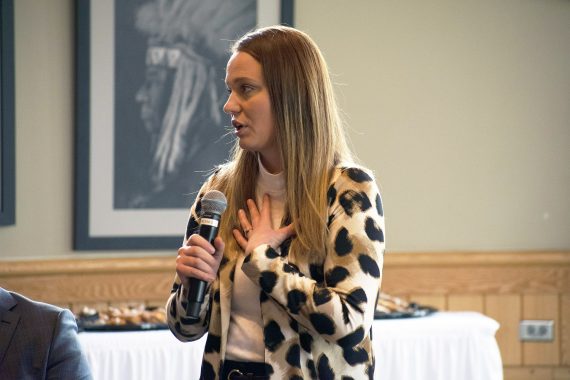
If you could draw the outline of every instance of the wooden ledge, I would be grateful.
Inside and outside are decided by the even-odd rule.
[[[6,260],[0,261],[0,278],[30,275],[98,273],[160,272],[174,272],[175,258],[168,256],[147,256],[149,257],[91,258],[78,258],[27,260]],[[495,252],[397,252],[385,254],[385,267],[437,267],[468,266],[511,266],[528,265],[551,266],[570,266],[570,251],[497,251]]]
[[[384,263],[385,267],[405,266],[435,266],[439,267],[444,266],[502,266],[507,265],[511,266],[526,265],[570,266],[570,251],[482,251],[470,252],[464,251],[462,252],[398,252],[393,253],[387,252],[384,258]]]
[[[11,277],[29,275],[70,274],[93,273],[109,273],[148,272],[160,272],[169,271],[174,272],[175,264],[175,257],[170,257],[148,256],[150,257],[127,258],[129,257],[113,258],[95,258],[87,259],[83,258],[57,259],[24,260],[0,261],[0,277]]]

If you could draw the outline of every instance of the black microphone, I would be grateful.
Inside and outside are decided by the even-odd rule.
[[[210,190],[205,194],[201,200],[201,205],[199,235],[206,239],[211,245],[218,234],[219,222],[222,214],[225,210],[227,205],[226,197],[220,191],[214,190]],[[207,284],[206,282],[195,278],[189,278],[188,301],[186,313],[189,318],[198,319],[201,306],[204,300],[204,295]]]

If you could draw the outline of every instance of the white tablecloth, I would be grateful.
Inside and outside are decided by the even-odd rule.
[[[482,314],[471,312],[442,312],[421,318],[374,321],[373,334],[376,362],[375,379],[390,380],[499,380],[503,379],[501,356],[494,336],[500,324]],[[79,334],[79,338],[91,367],[95,380],[132,379],[143,380],[198,379],[205,337],[189,344],[180,342],[167,330],[136,332],[84,332]]]

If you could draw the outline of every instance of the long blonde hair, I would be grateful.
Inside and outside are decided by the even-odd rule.
[[[352,162],[353,158],[348,147],[340,119],[327,66],[317,46],[307,34],[293,28],[282,26],[273,26],[255,30],[245,35],[232,46],[232,53],[244,52],[249,54],[261,64],[263,76],[268,89],[273,116],[283,164],[286,187],[286,198],[285,221],[294,223],[297,238],[292,241],[289,253],[290,257],[303,252],[303,256],[308,255],[311,261],[324,258],[327,229],[327,193],[333,169],[336,165]],[[245,151],[235,143],[232,160],[220,168],[213,184],[227,195],[228,206],[221,224],[221,233],[231,253],[238,246],[232,235],[232,229],[239,227],[237,212],[240,208],[247,210],[246,203],[247,198],[255,199],[255,190],[259,167],[255,152]]]

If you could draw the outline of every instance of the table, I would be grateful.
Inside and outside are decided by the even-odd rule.
[[[390,380],[456,380],[499,380],[503,378],[501,357],[495,338],[499,324],[490,318],[476,312],[438,312],[427,317],[407,319],[375,320],[373,326],[373,338],[376,361],[375,379]],[[79,338],[91,367],[95,380],[132,379],[148,380],[189,379],[199,379],[201,359],[206,337],[191,343],[181,343],[167,330],[129,332],[81,332]]]

